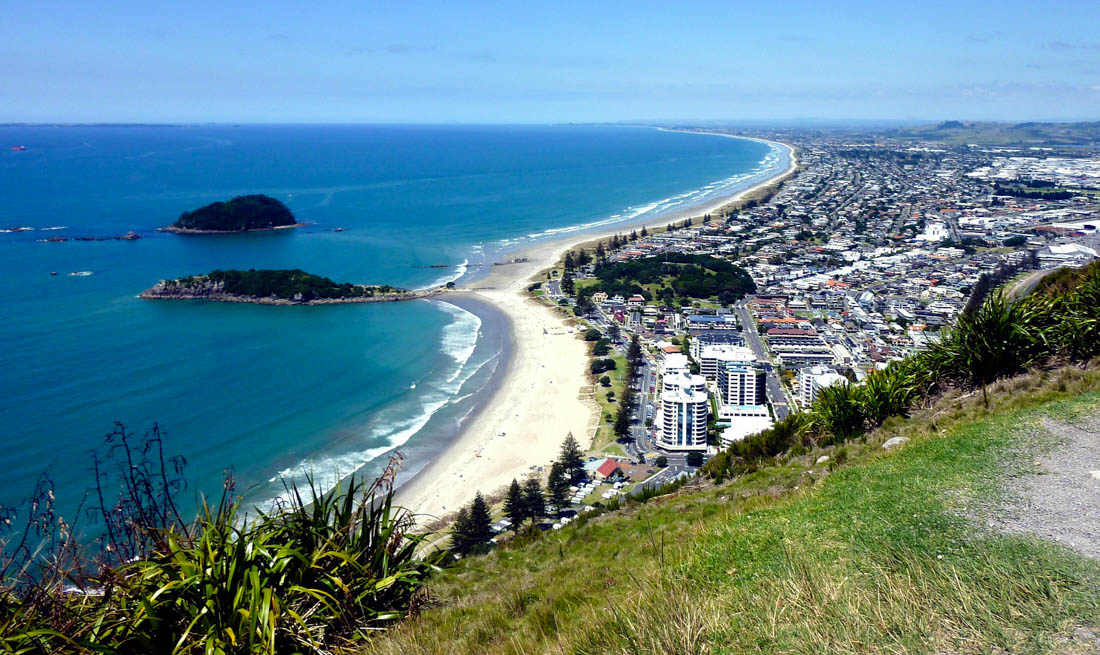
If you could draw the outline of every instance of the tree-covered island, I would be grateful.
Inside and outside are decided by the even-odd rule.
[[[367,285],[336,282],[328,278],[297,270],[251,270],[246,271],[238,270],[215,270],[208,274],[162,280],[139,295],[146,299],[198,299],[214,301],[265,304],[333,304],[409,300],[437,295],[451,286],[409,291],[385,285]]]
[[[166,231],[185,234],[215,234],[282,229],[295,227],[299,225],[291,211],[280,201],[265,195],[256,194],[235,197],[228,201],[212,203],[195,210],[183,213],[177,221],[170,226],[162,229]]]

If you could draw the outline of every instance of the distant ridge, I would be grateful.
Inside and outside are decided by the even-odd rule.
[[[1017,123],[979,122],[967,122],[949,120],[933,125],[916,126],[887,130],[886,135],[896,138],[939,141],[951,144],[1042,146],[1100,146],[1100,121],[1063,123],[1038,122],[1032,121]]]

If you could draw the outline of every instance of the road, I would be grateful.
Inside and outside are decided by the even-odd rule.
[[[647,356],[641,364],[636,381],[630,381],[635,387],[636,401],[632,417],[631,436],[632,440],[624,445],[624,449],[631,457],[635,458],[654,449],[655,445],[653,441],[652,428],[647,428],[645,424],[648,408],[654,404],[654,395],[649,390],[656,385],[656,366]]]
[[[1006,295],[1015,298],[1028,296],[1041,279],[1053,271],[1053,269],[1040,269],[1025,276],[1014,284],[1007,290]]]
[[[768,354],[758,333],[754,322],[744,300],[735,304],[735,311],[742,326],[742,332],[747,344],[752,350],[758,361],[762,362],[766,373],[766,385],[768,401],[772,404],[777,421],[787,417],[791,411],[788,399]]]
[[[681,464],[672,464],[672,456],[669,456],[669,464],[666,468],[661,469],[645,481],[636,485],[630,492],[633,495],[640,495],[645,488],[656,489],[674,480],[682,473],[694,474],[697,469]]]

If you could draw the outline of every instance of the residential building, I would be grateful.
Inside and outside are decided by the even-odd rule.
[[[774,423],[770,415],[766,413],[764,415],[740,418],[732,422],[730,426],[721,432],[720,436],[721,442],[723,448],[728,448],[732,443],[744,440],[747,437],[758,433],[771,427]]]
[[[657,445],[663,449],[680,451],[691,450],[704,451],[707,446],[706,439],[709,402],[707,392],[690,387],[684,388],[670,388],[661,393],[661,407],[658,418],[660,428],[657,433]],[[693,376],[701,380],[701,376]]]
[[[709,345],[702,348],[699,355],[696,359],[700,366],[700,372],[709,382],[716,382],[718,378],[718,364],[722,361],[756,362],[756,358],[751,349],[741,346],[715,345]]]
[[[690,339],[690,352],[692,357],[698,362],[701,358],[701,352],[703,347],[724,345],[729,346],[743,346],[745,342],[740,333],[730,330],[723,330],[719,331],[707,331],[701,332]]]
[[[825,366],[811,366],[799,370],[798,378],[799,384],[799,400],[803,408],[809,408],[816,399],[821,390],[832,385],[847,382],[846,378],[838,374],[836,370]]]

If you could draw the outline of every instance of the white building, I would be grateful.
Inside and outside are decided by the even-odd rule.
[[[916,240],[932,243],[938,243],[946,240],[951,236],[946,226],[943,222],[937,221],[927,221],[924,232],[916,237]]]
[[[718,380],[719,402],[724,405],[765,405],[767,401],[766,392],[765,372],[755,363],[754,358],[746,359],[723,359],[718,364]]]
[[[1098,257],[1097,251],[1084,245],[1072,243],[1054,244],[1038,253],[1038,259],[1041,266],[1045,268],[1055,268],[1065,266],[1076,268],[1084,266]]]
[[[765,372],[755,361],[750,350],[744,349],[748,353],[725,353],[717,360],[717,386],[718,416],[719,420],[737,424],[747,418],[768,417]]]
[[[803,408],[809,408],[816,399],[821,390],[835,384],[844,383],[848,381],[845,377],[838,374],[834,369],[824,366],[813,366],[800,369],[798,378],[799,382],[799,399]]]
[[[702,353],[702,349],[708,346],[718,345],[731,346],[742,346],[745,344],[744,339],[738,332],[727,330],[710,330],[698,334],[690,339],[690,355],[697,361],[701,360]],[[674,318],[681,315],[675,314]]]
[[[661,395],[661,409],[659,415],[660,429],[657,434],[657,446],[669,450],[697,450],[702,451],[707,448],[706,438],[709,403],[708,396],[705,390],[698,390],[692,385],[685,388],[673,388],[664,390]],[[690,376],[701,380],[702,376]]]
[[[679,369],[671,372],[666,372],[662,379],[662,393],[671,391],[684,390],[691,392],[699,392],[706,393],[706,380],[700,375],[693,375],[685,369],[680,371]]]
[[[773,425],[773,420],[766,412],[763,416],[747,417],[738,419],[732,423],[730,427],[723,430],[720,438],[723,447],[729,447],[732,443],[742,441],[747,437],[760,432],[769,428]]]
[[[673,374],[677,372],[688,372],[690,368],[688,357],[681,353],[670,353],[664,355],[661,370],[662,375],[666,375]]]
[[[708,381],[716,382],[718,378],[718,367],[720,363],[726,361],[749,362],[755,362],[756,358],[752,350],[743,346],[721,345],[708,345],[700,349],[700,353],[697,359],[700,365],[700,372]]]

